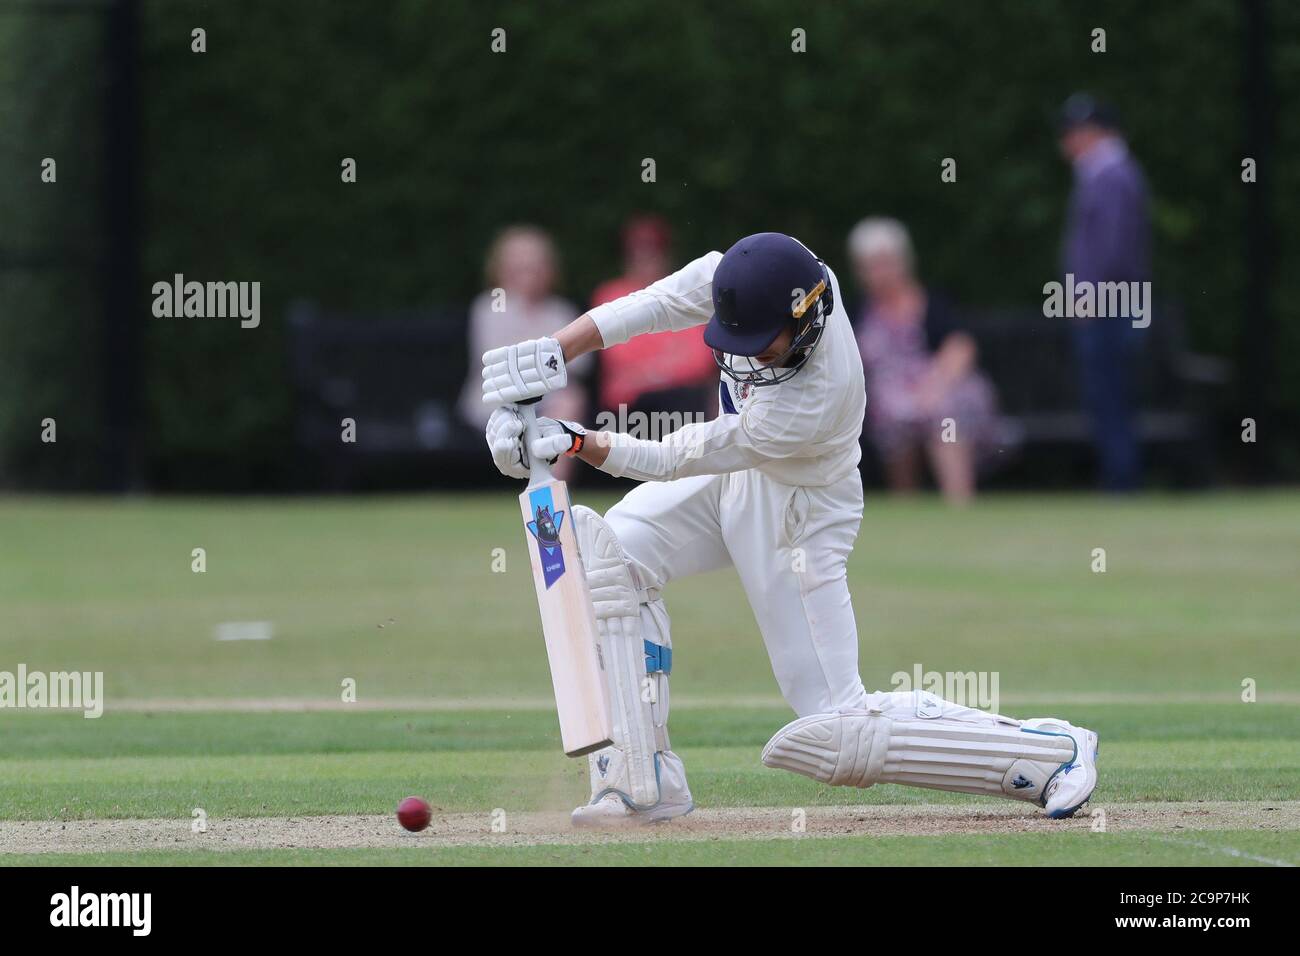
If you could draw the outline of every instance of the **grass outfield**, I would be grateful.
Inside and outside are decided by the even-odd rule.
[[[790,715],[778,698],[756,626],[730,571],[675,583],[666,595],[674,620],[673,739],[701,808],[830,808],[950,812],[956,830],[990,826],[1006,832],[820,833],[797,840],[751,832],[678,840],[664,827],[641,842],[569,843],[550,831],[510,843],[319,846],[300,832],[282,848],[111,845],[92,853],[49,837],[41,853],[0,853],[0,863],[603,864],[692,863],[1162,863],[1176,865],[1300,863],[1300,840],[1289,805],[1300,800],[1300,605],[1294,590],[1300,575],[1300,494],[1106,500],[1066,497],[992,497],[956,514],[927,499],[902,503],[871,500],[850,566],[866,684],[887,689],[895,671],[996,671],[1001,710],[1019,716],[1058,714],[1101,733],[1101,780],[1092,805],[1121,807],[1138,828],[1094,834],[1086,820],[1052,831],[982,813],[1005,802],[886,786],[861,791],[828,788],[759,765],[760,746]],[[385,815],[407,793],[420,793],[446,815],[530,814],[566,810],[585,793],[584,763],[560,755],[527,560],[508,486],[498,495],[378,499],[162,501],[0,500],[0,670],[103,670],[107,698],[104,717],[0,709],[0,823],[66,821],[69,827],[141,820],[177,821],[184,831],[196,806],[220,829],[223,821]],[[1277,803],[1247,819],[1141,827],[1143,805]],[[270,621],[275,635],[268,641],[216,642],[213,628],[225,621]],[[206,549],[207,572],[191,572],[191,550]],[[1106,548],[1106,574],[1089,570],[1097,547]],[[357,704],[339,699],[346,680],[356,681]],[[1255,682],[1258,702],[1241,701],[1243,681]]]
[[[26,713],[8,718],[13,731],[0,738],[0,819],[43,819],[188,817],[195,806],[220,817],[387,813],[406,793],[422,793],[441,811],[456,813],[504,808],[511,812],[569,809],[585,795],[585,763],[560,756],[553,713],[522,710],[515,713],[107,713],[97,721],[76,716]],[[1153,706],[1111,705],[1073,708],[1069,715],[1101,733],[1105,771],[1093,801],[1294,800],[1300,798],[1300,707],[1262,704],[1169,705]],[[674,718],[674,747],[686,761],[696,802],[707,807],[949,803],[977,806],[986,802],[971,796],[886,786],[861,791],[825,787],[800,776],[763,768],[757,757],[769,734],[787,718],[780,710],[684,710]]]

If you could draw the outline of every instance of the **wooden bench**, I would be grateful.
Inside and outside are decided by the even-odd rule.
[[[1002,413],[1021,441],[1021,458],[1032,459],[1052,446],[1054,455],[1067,446],[1086,451],[1091,447],[1092,426],[1081,399],[1069,320],[1045,318],[1038,308],[972,310],[964,314],[967,327],[978,343],[980,366],[996,384]],[[1230,379],[1227,362],[1188,352],[1181,311],[1173,306],[1157,309],[1148,328],[1135,331],[1136,431],[1148,462],[1174,464],[1176,483],[1201,484],[1209,479],[1213,461],[1211,435],[1214,390]]]
[[[480,433],[464,427],[455,410],[466,372],[466,312],[461,309],[409,310],[366,314],[325,312],[313,303],[297,302],[288,314],[289,361],[296,399],[294,436],[304,464],[300,477],[305,484],[337,490],[358,487],[424,487],[430,484],[471,485],[494,473]],[[355,443],[341,441],[343,418],[356,420]]]

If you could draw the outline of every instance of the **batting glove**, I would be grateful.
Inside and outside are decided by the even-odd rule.
[[[529,478],[529,470],[525,456],[522,437],[524,429],[523,422],[518,408],[514,406],[504,406],[493,410],[486,427],[486,438],[494,464],[503,475],[514,478]]]
[[[586,439],[586,428],[575,422],[539,417],[537,421],[539,437],[531,443],[530,453],[553,465],[560,455],[575,455],[581,450]]]
[[[483,354],[483,401],[489,405],[519,404],[565,387],[567,383],[567,371],[562,350],[557,340],[548,337],[526,341],[488,351]]]

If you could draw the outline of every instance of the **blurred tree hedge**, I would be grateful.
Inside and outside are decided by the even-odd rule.
[[[1243,292],[1252,277],[1244,261],[1243,107],[1242,7],[1216,0],[1161,4],[1045,2],[798,2],[770,0],[714,4],[609,0],[594,4],[405,1],[362,6],[301,1],[259,4],[146,0],[142,11],[144,251],[139,308],[148,310],[150,284],[173,276],[262,282],[263,326],[246,332],[233,323],[147,319],[143,427],[146,474],[154,486],[264,487],[285,480],[293,446],[282,325],[288,301],[305,296],[342,310],[465,302],[480,288],[484,247],[503,224],[532,220],[554,231],[564,254],[566,294],[579,301],[618,268],[618,225],[633,210],[659,211],[675,223],[680,257],[727,245],[743,233],[770,228],[797,234],[844,272],[844,236],[855,220],[869,213],[895,214],[912,226],[925,277],[972,304],[1033,304],[1055,268],[1069,175],[1056,150],[1053,113],[1070,91],[1088,88],[1114,101],[1155,191],[1157,294],[1187,303],[1194,347],[1232,357],[1241,349]],[[5,178],[30,182],[33,157],[47,154],[46,138],[70,149],[93,124],[55,107],[95,77],[49,53],[51,30],[72,38],[81,18],[0,17],[0,44],[29,51],[22,72],[7,64],[3,107],[19,137]],[[32,311],[9,300],[0,319],[0,460],[25,469],[33,409],[85,393],[84,363],[37,360],[66,346],[72,356],[95,312],[31,330]],[[1297,116],[1280,109],[1272,166],[1261,171],[1279,204],[1276,306],[1296,301],[1298,226],[1289,213],[1297,188]],[[10,224],[38,225],[66,249],[87,226],[61,206],[63,191],[23,186]],[[1277,99],[1289,103],[1300,84],[1300,17],[1294,4],[1272,3]],[[1275,409],[1297,421],[1300,332],[1282,323]],[[343,156],[358,160],[357,185],[339,182]],[[940,162],[957,159],[957,183],[940,183]],[[189,51],[194,27],[207,30],[207,53]],[[1094,27],[1107,30],[1107,53],[1089,51]],[[491,30],[505,28],[507,52],[491,53]],[[794,29],[806,30],[807,53],[791,52]],[[640,179],[645,157],[657,163],[657,183]],[[52,297],[72,305],[76,289]],[[16,244],[7,227],[0,248]]]

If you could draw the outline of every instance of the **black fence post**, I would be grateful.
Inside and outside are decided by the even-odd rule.
[[[103,326],[103,464],[101,486],[107,491],[127,491],[140,481],[138,435],[138,396],[143,342],[141,306],[138,203],[139,117],[139,0],[115,0],[108,12],[105,35],[108,70],[105,117],[105,182],[106,241]]]
[[[1243,105],[1245,154],[1256,161],[1256,181],[1245,186],[1245,282],[1242,325],[1239,352],[1241,363],[1241,416],[1255,418],[1261,438],[1246,457],[1246,473],[1252,480],[1261,481],[1273,476],[1274,457],[1269,450],[1280,423],[1275,417],[1274,373],[1275,323],[1272,311],[1273,251],[1274,239],[1269,200],[1273,175],[1270,159],[1273,134],[1274,112],[1267,0],[1246,0],[1243,58]]]

